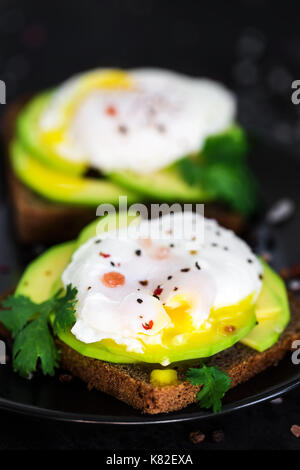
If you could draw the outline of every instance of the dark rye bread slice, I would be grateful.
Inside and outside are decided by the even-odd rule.
[[[61,367],[86,382],[89,390],[94,388],[111,395],[144,413],[153,414],[173,412],[196,402],[196,395],[200,388],[192,385],[185,380],[186,371],[190,367],[200,366],[197,360],[174,363],[170,367],[177,369],[179,384],[161,387],[153,386],[150,382],[150,374],[152,370],[161,367],[153,364],[114,364],[83,356],[58,339],[55,340],[61,353],[60,362]],[[300,338],[300,301],[295,298],[293,294],[289,294],[289,300],[291,312],[291,321],[274,346],[261,353],[239,343],[226,350],[219,353],[206,360],[206,364],[210,366],[216,366],[230,374],[232,387],[244,382],[271,366],[275,366],[291,348],[293,341]],[[12,342],[9,333],[0,322],[0,336]],[[11,295],[12,291],[3,295],[0,299],[0,305],[7,295]]]
[[[90,221],[94,219],[96,214],[96,208],[86,208],[55,203],[46,199],[35,193],[18,180],[11,168],[7,157],[7,173],[8,183],[14,215],[15,228],[19,239],[22,243],[53,243],[68,240],[77,236],[79,231]],[[241,215],[233,211],[231,211],[217,204],[207,204],[205,207],[205,217],[214,218],[222,225],[233,230],[237,233],[241,233],[244,227],[245,221]],[[16,117],[26,102],[26,98],[23,98],[8,106],[2,124],[7,156],[8,157],[8,146],[15,133],[15,127]]]
[[[61,367],[67,370],[87,383],[89,389],[96,389],[109,394],[145,413],[154,414],[179,410],[196,401],[196,395],[200,387],[195,387],[185,380],[185,375],[188,368],[192,366],[196,368],[200,361],[187,361],[170,365],[177,369],[178,377],[181,383],[177,385],[160,387],[154,386],[150,383],[150,373],[157,365],[129,365],[109,363],[83,356],[57,339],[57,344],[61,352]],[[291,348],[293,341],[300,338],[300,303],[294,296],[290,294],[291,321],[274,346],[261,353],[239,343],[213,356],[206,361],[207,365],[216,366],[225,371],[230,375],[232,382],[232,387],[244,382],[269,367],[276,364]]]

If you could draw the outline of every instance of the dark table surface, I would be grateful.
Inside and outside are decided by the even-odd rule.
[[[300,390],[299,388],[283,396],[282,403],[269,402],[208,421],[167,425],[153,425],[141,427],[91,425],[73,424],[52,421],[36,420],[20,415],[16,415],[0,411],[0,450],[26,449],[35,450],[59,449],[64,450],[87,450],[126,451],[138,451],[147,450],[156,452],[169,450],[178,452],[204,449],[208,450],[221,449],[231,450],[262,449],[300,449],[300,440],[293,436],[290,429],[293,424],[300,424]],[[189,434],[194,431],[199,431],[205,434],[206,438],[202,443],[194,445],[189,438]],[[214,442],[212,435],[215,430],[222,430],[224,434],[224,440],[218,443]]]
[[[239,101],[240,120],[247,129],[272,141],[299,158],[300,150],[299,125],[299,109],[291,103],[291,81],[300,78],[300,42],[298,9],[296,3],[257,1],[224,2],[220,1],[201,2],[172,0],[172,2],[127,0],[77,2],[53,0],[49,2],[11,0],[0,2],[0,78],[7,84],[7,103],[23,93],[51,86],[75,72],[97,66],[158,66],[221,80],[236,91]],[[181,424],[128,427],[70,424],[33,419],[0,411],[0,449],[75,449],[137,450],[252,449],[300,449],[300,440],[291,435],[290,428],[293,424],[300,424],[300,387],[284,396],[282,403],[269,402],[208,421]],[[0,275],[1,291],[13,284],[21,273],[13,269],[8,275]],[[189,439],[190,431],[202,431],[207,436],[202,443],[195,445]],[[4,249],[2,243],[1,264],[5,265],[8,258],[12,263],[14,254]],[[212,440],[212,432],[220,429],[224,431],[224,441],[217,443]],[[1,237],[13,237],[1,224]],[[6,206],[0,205],[0,220],[5,217]]]

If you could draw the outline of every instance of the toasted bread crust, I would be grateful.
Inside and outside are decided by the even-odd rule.
[[[76,237],[82,228],[96,218],[96,211],[93,209],[77,207],[70,207],[66,205],[53,203],[46,200],[37,195],[19,181],[14,174],[10,166],[7,172],[8,176],[10,193],[14,214],[14,224],[18,238],[21,242],[26,244],[35,243],[55,243],[70,240]]]
[[[191,366],[190,362],[177,364],[178,376],[182,384],[162,387],[153,386],[150,382],[150,373],[153,366],[130,365],[112,364],[83,356],[66,345],[59,340],[56,341],[61,352],[61,366],[86,382],[89,389],[93,388],[109,394],[146,413],[154,414],[179,410],[196,401],[196,395],[200,388],[192,385],[188,382],[184,381],[186,370]],[[281,360],[290,348],[293,341],[300,338],[300,302],[290,294],[290,302],[292,318],[290,323],[274,346],[261,353],[239,343],[228,349],[210,358],[206,363],[211,366],[216,366],[230,374],[232,387],[244,382]],[[193,362],[193,367],[197,367],[197,363]]]
[[[88,223],[95,218],[95,209],[51,202],[37,194],[20,182],[15,175],[7,158],[7,178],[9,182],[9,188],[15,216],[15,227],[19,240],[24,243],[50,243],[64,241],[76,237],[81,229]],[[243,230],[245,223],[243,216],[233,211],[227,210],[217,204],[209,204],[205,206],[205,217],[214,218],[222,225],[239,233]],[[7,157],[9,153],[8,147],[10,142],[14,135],[16,118],[18,114],[26,102],[26,98],[22,98],[9,106],[4,116],[3,126]]]
[[[61,367],[86,382],[89,390],[94,388],[111,395],[122,401],[143,412],[149,414],[167,413],[181,409],[195,402],[197,393],[201,387],[194,386],[185,380],[186,372],[189,367],[196,367],[200,365],[198,360],[175,363],[170,366],[177,370],[180,384],[161,387],[153,386],[150,382],[150,374],[153,369],[161,366],[149,364],[114,364],[83,356],[56,338],[56,342],[61,354]],[[261,353],[239,343],[213,356],[206,361],[207,366],[217,366],[228,373],[231,378],[231,388],[246,381],[269,367],[277,364],[291,348],[293,341],[300,338],[300,302],[290,293],[289,298],[291,313],[291,321],[274,346]],[[10,338],[9,332],[0,322],[0,337]],[[0,297],[0,304],[11,292],[11,291]]]

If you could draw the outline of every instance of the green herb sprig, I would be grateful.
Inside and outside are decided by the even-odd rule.
[[[257,201],[257,184],[253,175],[249,169],[246,162],[246,155],[248,146],[244,131],[240,127],[235,125],[228,130],[220,134],[213,136],[207,138],[201,152],[193,158],[189,157],[184,158],[176,163],[176,168],[188,184],[192,186],[200,185],[210,197],[224,201],[231,207],[241,213],[247,215],[251,214],[255,209]]]
[[[214,366],[208,368],[204,363],[201,368],[191,368],[187,371],[186,378],[191,384],[196,386],[201,385],[203,386],[197,394],[197,401],[200,406],[207,409],[212,408],[214,413],[221,411],[222,407],[222,399],[227,391],[230,387],[231,381],[230,376],[225,372]]]
[[[75,322],[75,309],[77,289],[68,284],[65,293],[61,289],[50,299],[39,304],[35,303],[28,297],[11,295],[3,301],[2,305],[5,309],[0,311],[0,321],[11,333],[14,339],[13,352],[13,367],[16,372],[23,376],[27,377],[36,370],[39,359],[44,374],[54,375],[54,369],[58,366],[59,354],[55,342],[51,333],[51,327],[56,335],[59,330],[67,331]],[[51,314],[55,314],[54,319],[51,323]]]

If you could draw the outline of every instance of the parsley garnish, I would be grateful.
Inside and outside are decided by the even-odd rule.
[[[56,347],[51,331],[50,315],[54,314],[55,316],[52,327],[55,334],[60,330],[66,331],[74,324],[75,320],[74,308],[76,303],[76,299],[77,289],[68,284],[64,296],[62,288],[50,299],[39,304],[33,302],[27,297],[21,295],[17,296],[12,295],[3,301],[2,305],[6,310],[0,310],[0,321],[11,333],[14,339],[13,354],[13,366],[15,371],[26,377],[36,370],[38,361],[40,358],[43,374],[54,375],[54,369],[58,366],[59,353]]]
[[[231,381],[230,376],[216,367],[207,367],[204,363],[201,368],[190,368],[187,373],[186,379],[194,385],[202,385],[201,390],[197,394],[197,399],[201,407],[206,408],[212,408],[214,413],[221,411],[222,405],[221,399],[223,398],[226,392],[230,387]]]
[[[244,132],[237,126],[233,126],[224,133],[214,136],[208,137],[200,154],[195,158],[187,157],[177,162],[176,166],[187,183],[192,186],[200,185],[206,191],[208,195],[226,202],[234,209],[244,214],[251,214],[255,208],[257,187],[255,180],[246,163],[245,156],[248,146]]]

